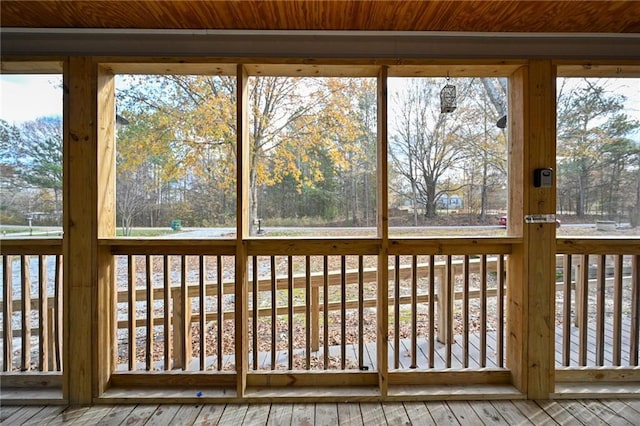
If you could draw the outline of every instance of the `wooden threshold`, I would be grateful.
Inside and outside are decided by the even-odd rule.
[[[636,382],[601,382],[597,383],[577,382],[573,382],[557,383],[555,387],[555,392],[550,395],[550,399],[566,399],[619,398],[638,398],[640,394],[640,381]]]
[[[67,405],[68,401],[63,398],[62,388],[35,388],[13,387],[5,387],[4,385],[0,387],[0,397],[1,405]]]
[[[476,400],[509,400],[526,399],[526,395],[517,390],[513,385],[491,385],[471,384],[469,385],[426,385],[404,386],[389,386],[388,395],[384,400],[393,401],[415,401],[438,400],[465,400],[469,401]]]

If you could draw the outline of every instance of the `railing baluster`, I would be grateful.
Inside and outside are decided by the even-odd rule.
[[[185,354],[185,369],[188,369],[192,360],[193,348],[193,330],[191,325],[192,321],[192,299],[188,293],[188,283],[187,279],[188,275],[188,266],[187,257],[183,256],[181,261],[182,263],[182,270],[183,277],[181,277],[181,291],[183,294],[183,302],[185,317],[184,315],[185,338],[184,348]]]
[[[504,366],[504,309],[505,277],[505,258],[502,254],[498,256],[497,274],[498,284],[497,296],[498,300],[497,312],[498,320],[497,333],[496,337],[497,341],[497,361],[498,367],[503,368]]]
[[[572,281],[572,259],[570,253],[563,256],[563,287],[564,291],[563,296],[563,357],[562,366],[570,366],[571,344],[571,295],[572,291],[571,287]]]
[[[47,278],[47,268],[46,266],[47,256],[43,255],[39,255],[38,258],[38,281],[39,285],[38,290],[38,296],[39,340],[39,371],[49,371],[49,366],[48,362],[49,358],[49,348],[48,344],[49,340],[48,315],[48,301]]]
[[[429,368],[434,368],[435,346],[435,259],[434,255],[429,255],[429,304],[428,308],[429,322],[428,340],[429,342]]]
[[[276,369],[277,333],[277,292],[276,271],[275,256],[271,256],[270,260],[271,262],[271,370]]]
[[[588,310],[589,275],[589,255],[582,255],[581,258],[580,281],[580,287],[579,308],[576,310],[578,319],[579,335],[579,366],[586,366],[587,360]]]
[[[630,335],[629,358],[631,366],[639,366],[639,351],[640,329],[640,255],[631,255],[632,262],[631,293],[631,318]]]
[[[190,328],[190,320],[186,319],[191,317],[188,311],[190,308],[187,301],[186,266],[186,255],[180,255],[180,285],[177,289],[173,288],[171,292],[173,299],[173,327],[174,331],[173,340],[173,348],[174,352],[173,367],[187,370],[189,361],[187,355],[187,345],[191,345],[191,339],[187,338]]]
[[[136,369],[137,353],[137,330],[136,323],[137,319],[136,302],[136,257],[132,255],[127,255],[128,269],[128,332],[129,342],[128,349],[128,368],[131,371]]]
[[[418,285],[417,274],[417,255],[412,255],[412,261],[411,306],[411,316],[412,320],[411,327],[411,363],[410,368],[414,369],[417,368],[417,353],[418,349],[417,340],[417,289]]]
[[[613,312],[613,366],[621,366],[621,358],[622,348],[621,344],[622,338],[622,303],[623,281],[623,256],[619,254],[614,257],[614,279]]]
[[[258,357],[259,353],[258,340],[258,313],[259,303],[258,280],[258,260],[257,256],[252,256],[252,266],[253,280],[252,284],[253,296],[252,311],[253,315],[252,326],[252,335],[253,357],[253,362],[254,370],[258,370]]]
[[[346,366],[346,307],[345,303],[346,299],[346,256],[342,255],[341,258],[341,285],[340,298],[341,320],[341,369],[344,370]]]
[[[463,259],[463,313],[463,368],[469,368],[469,283],[470,279],[469,260],[469,256],[465,255]]]
[[[55,326],[54,330],[55,340],[55,371],[62,371],[63,322],[62,272],[62,255],[56,255],[55,261],[54,294],[54,308]]]
[[[224,347],[223,343],[224,317],[224,296],[223,273],[222,265],[223,261],[222,255],[217,255],[217,268],[216,272],[217,278],[217,315],[218,319],[217,336],[217,367],[218,371],[222,371],[223,367]]]
[[[358,261],[358,361],[360,370],[364,370],[365,365],[364,360],[364,275],[364,269],[363,256],[359,254]]]
[[[596,366],[604,366],[604,335],[605,331],[604,324],[605,307],[606,261],[606,256],[603,255],[598,256],[597,269],[597,289],[596,312]]]
[[[323,259],[323,326],[324,330],[323,343],[324,346],[323,351],[324,358],[323,362],[325,371],[329,366],[329,325],[328,302],[329,295],[328,286],[328,256],[325,255]]]
[[[13,366],[12,354],[13,352],[13,329],[12,325],[13,307],[13,273],[12,256],[2,255],[3,263],[3,349],[3,371],[12,372]]]
[[[21,302],[21,319],[22,325],[21,329],[22,341],[21,366],[21,371],[30,371],[31,335],[31,327],[30,323],[31,315],[31,300],[30,267],[30,256],[26,255],[21,255],[21,289],[22,295]]]
[[[206,259],[202,254],[199,257],[199,335],[200,333],[199,340],[200,345],[199,350],[200,354],[199,359],[199,367],[202,372],[206,369],[206,332],[205,328],[206,324],[206,284],[205,280],[206,276]]]
[[[169,255],[163,255],[163,311],[164,319],[163,317],[164,335],[164,370],[171,370],[171,342],[170,327],[171,326],[170,319],[171,318],[170,307],[171,291],[169,269]]]
[[[400,256],[396,255],[395,257],[394,278],[394,348],[394,368],[399,370],[399,362],[400,352],[399,348],[400,342],[400,323],[399,325],[400,317]]]
[[[290,255],[287,260],[287,277],[288,315],[288,329],[287,333],[288,339],[288,369],[291,370],[293,369],[293,343],[294,337],[293,322],[294,318],[293,313],[293,257]]]
[[[320,291],[318,285],[313,285],[311,288],[311,300],[310,304],[311,314],[311,350],[315,352],[319,351],[320,343]]]
[[[451,368],[452,362],[453,327],[453,290],[454,276],[452,266],[452,255],[447,255],[446,258],[445,298],[446,302],[445,315],[444,313],[445,322],[444,326],[446,331],[446,368]]]
[[[146,310],[147,319],[146,324],[146,368],[148,371],[153,370],[153,364],[154,356],[153,358],[154,342],[154,305],[153,282],[152,276],[153,266],[152,268],[153,257],[149,255],[146,255],[146,303],[147,301]]]
[[[315,308],[315,306],[311,299],[311,259],[308,254],[305,258],[305,300],[306,304],[305,311],[305,366],[306,370],[310,370],[311,362],[311,348],[312,344],[311,329],[311,313]]]
[[[480,301],[481,305],[480,310],[480,367],[482,368],[486,367],[487,349],[487,255],[482,253],[480,261]]]

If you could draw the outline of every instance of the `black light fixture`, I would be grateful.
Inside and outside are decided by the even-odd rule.
[[[447,72],[446,85],[442,89],[440,93],[441,113],[452,113],[456,108],[456,86],[449,84],[450,77]]]
[[[116,114],[116,125],[125,126],[129,124],[129,121],[125,118],[122,116],[118,114]]]

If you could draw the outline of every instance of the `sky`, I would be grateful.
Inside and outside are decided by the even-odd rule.
[[[0,118],[14,124],[35,119],[42,116],[62,115],[62,75],[0,75]]]
[[[62,75],[0,75],[0,118],[5,120],[12,124],[16,124],[43,116],[62,115]],[[625,112],[640,121],[640,78],[615,79],[608,87],[628,97]]]

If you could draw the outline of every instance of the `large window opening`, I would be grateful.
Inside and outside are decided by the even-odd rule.
[[[377,143],[376,126],[376,80],[371,78],[257,76],[249,78],[250,150],[250,179],[248,183],[250,194],[250,235],[285,236],[376,236]]]
[[[640,78],[619,78],[561,77],[557,81],[557,214],[562,223],[558,235],[640,235]]]
[[[236,236],[236,76],[212,75],[117,75],[116,80],[117,118],[116,188],[117,234],[124,236],[157,236],[183,238],[230,238]]]
[[[3,237],[43,237],[60,236],[62,223],[62,76],[58,74],[15,74],[0,76],[0,89],[2,105],[0,112],[0,226]]]
[[[508,193],[507,160],[507,78],[475,78],[416,77],[416,78],[389,78],[389,155],[388,159],[389,177],[389,219],[391,236],[420,236],[505,235]],[[449,99],[449,106],[443,92],[450,91],[452,86],[455,91],[455,100]]]

